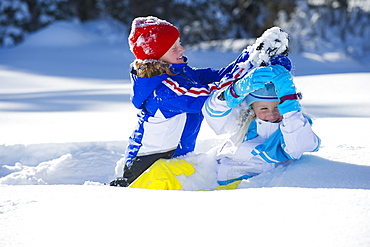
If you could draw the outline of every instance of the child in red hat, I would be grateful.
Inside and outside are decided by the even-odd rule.
[[[240,75],[240,68],[237,64],[244,64],[250,55],[247,51],[243,51],[238,58],[226,67],[218,70],[210,68],[199,69],[190,67],[187,63],[187,58],[183,56],[185,50],[180,41],[180,32],[175,26],[168,22],[152,16],[140,17],[133,20],[129,41],[130,49],[136,57],[130,73],[132,83],[131,102],[141,111],[138,115],[138,124],[129,139],[125,157],[123,177],[111,182],[111,186],[128,186],[145,171],[157,160],[161,158],[170,158],[183,155],[194,151],[196,139],[203,119],[202,110],[205,101],[213,91],[222,89],[232,84],[233,80],[226,80],[221,78],[235,78],[236,74]],[[250,62],[245,70],[251,70],[255,65]]]

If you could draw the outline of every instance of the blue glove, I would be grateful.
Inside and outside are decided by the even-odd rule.
[[[275,86],[276,93],[280,101],[280,103],[278,106],[279,111],[282,115],[288,112],[295,111],[301,111],[301,106],[298,100],[299,96],[296,92],[296,88],[293,82],[292,74],[284,67],[280,65],[271,65],[267,67],[271,67],[273,72],[275,73],[275,77],[271,81]]]
[[[271,65],[269,66],[274,74],[273,78],[271,81],[275,86],[276,93],[279,99],[280,97],[287,95],[294,94],[296,93],[296,89],[293,83],[293,79],[291,74],[284,66],[280,65]]]
[[[271,67],[261,67],[252,70],[243,78],[237,81],[224,91],[224,95],[227,105],[231,108],[233,108],[240,104],[249,93],[257,90],[264,87],[265,83],[271,82],[273,77],[275,76],[275,73],[273,72]]]
[[[279,55],[272,57],[269,62],[272,65],[276,65],[276,64],[284,66],[288,71],[291,71],[292,69],[292,63],[290,59],[287,56],[283,55]]]
[[[289,99],[291,100],[286,100],[281,103],[278,105],[278,109],[281,115],[282,115],[289,112],[296,111],[301,111],[301,106],[298,100],[296,99]]]

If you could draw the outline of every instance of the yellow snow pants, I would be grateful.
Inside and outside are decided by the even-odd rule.
[[[182,187],[179,181],[176,176],[182,175],[189,176],[195,172],[194,165],[183,160],[171,159],[168,160],[164,159],[159,159],[148,169],[129,186],[131,188],[143,188],[147,189],[170,190],[180,190]]]

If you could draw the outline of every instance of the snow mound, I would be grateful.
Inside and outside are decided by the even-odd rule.
[[[44,144],[5,146],[0,146],[0,153],[4,153],[2,162],[7,163],[6,165],[0,166],[0,184],[25,185],[68,184],[83,184],[87,181],[99,182],[101,183],[108,182],[120,174],[114,174],[114,168],[118,160],[122,157],[121,150],[123,144],[114,142],[85,142],[81,143]],[[18,153],[22,153],[23,157],[13,164],[12,157]]]
[[[126,29],[123,25],[113,21],[114,20],[96,20],[88,22],[82,23],[78,21],[70,22],[72,21],[58,21],[30,35],[21,46],[23,47],[68,47],[81,46],[98,42],[119,43],[126,41]]]
[[[83,28],[82,23],[74,22],[61,21],[49,26],[48,26],[33,34],[28,37],[22,46],[31,47],[43,47],[47,46],[52,47],[63,47],[78,46],[87,44],[99,40],[99,37],[95,34]]]

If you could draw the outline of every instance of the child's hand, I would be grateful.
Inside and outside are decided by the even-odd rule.
[[[264,87],[265,83],[271,82],[272,78],[276,75],[275,74],[270,67],[261,67],[253,70],[249,72],[246,76],[235,83],[234,86],[235,93],[240,97],[244,97],[249,93],[257,90]]]
[[[271,65],[269,66],[274,74],[273,78],[270,82],[274,83],[276,92],[279,99],[283,96],[292,94],[296,94],[296,90],[291,73],[284,67],[281,65]]]
[[[270,83],[275,75],[271,67],[261,67],[255,69],[251,71],[243,78],[237,81],[227,89],[225,90],[224,95],[227,105],[232,108],[236,107],[240,103],[242,102],[246,95],[252,92],[264,87],[265,83]]]
[[[272,82],[275,86],[276,93],[280,101],[278,107],[280,114],[284,114],[288,112],[295,111],[300,111],[301,107],[299,101],[298,102],[299,97],[296,92],[296,88],[293,82],[292,74],[284,67],[280,65],[271,65],[267,67],[270,67],[275,74],[275,76],[272,80]]]
[[[279,55],[272,57],[269,62],[270,64],[271,65],[281,65],[287,69],[289,71],[293,70],[292,69],[292,63],[290,59],[287,56],[283,55]]]

